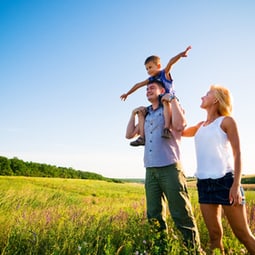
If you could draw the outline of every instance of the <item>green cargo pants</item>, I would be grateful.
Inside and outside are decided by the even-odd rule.
[[[186,245],[190,245],[194,247],[200,247],[200,242],[199,235],[193,214],[189,196],[187,190],[186,177],[185,177],[180,163],[176,163],[165,167],[152,167],[146,168],[146,175],[145,186],[147,209],[147,216],[149,220],[155,219],[159,222],[161,230],[167,230],[166,217],[166,206],[168,201],[169,210],[175,224],[182,234]]]

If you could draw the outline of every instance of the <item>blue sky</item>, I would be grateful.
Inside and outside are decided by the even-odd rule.
[[[134,93],[123,103],[119,97],[138,81],[144,80],[147,76],[143,62],[150,55],[160,55],[163,67],[170,58],[192,44],[192,48],[188,57],[179,61],[171,71],[175,83],[176,93],[180,99],[190,125],[197,123],[205,118],[205,112],[200,109],[201,96],[205,94],[211,84],[217,83],[228,87],[232,92],[234,99],[234,117],[238,123],[242,148],[243,174],[255,174],[254,152],[255,142],[254,132],[255,120],[253,113],[255,107],[254,90],[255,34],[254,1],[220,0],[196,0],[192,1],[178,0],[171,1],[167,0],[131,0],[113,1],[95,0],[91,1],[73,0],[0,0],[0,76],[1,100],[0,115],[1,119],[0,132],[0,155],[11,158],[16,157],[26,161],[33,161],[98,173],[108,177],[122,177],[129,178],[144,177],[143,156],[143,148],[133,148],[125,138],[125,130],[132,108],[146,104],[145,87]],[[186,175],[193,175],[196,167],[193,138],[184,138],[182,144],[182,157]]]

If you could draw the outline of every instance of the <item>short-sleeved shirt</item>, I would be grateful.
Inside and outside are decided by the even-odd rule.
[[[172,93],[174,92],[173,89],[173,80],[168,80],[166,77],[165,70],[161,70],[156,76],[153,76],[149,77],[149,82],[153,82],[153,81],[157,80],[163,83],[164,87],[166,91],[164,92],[168,93]]]
[[[176,163],[180,161],[180,148],[181,133],[176,131],[172,130],[173,137],[170,139],[162,138],[162,133],[164,126],[164,120],[163,109],[162,105],[155,110],[154,111],[150,105],[147,109],[147,114],[145,118],[144,131],[145,129],[145,140],[146,140],[144,152],[144,165],[147,169],[147,167],[161,167],[170,165]]]

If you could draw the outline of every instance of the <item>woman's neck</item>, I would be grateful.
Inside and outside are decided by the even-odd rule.
[[[210,114],[208,113],[206,121],[204,122],[204,126],[208,125],[213,122],[213,121],[219,117],[221,116],[217,113]]]

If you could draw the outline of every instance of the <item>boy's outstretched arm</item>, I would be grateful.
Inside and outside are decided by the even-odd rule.
[[[179,59],[183,57],[187,57],[188,53],[188,52],[191,48],[191,46],[188,46],[185,51],[184,51],[180,53],[174,57],[170,59],[166,67],[165,68],[165,72],[167,75],[170,71],[172,67]]]
[[[123,94],[120,96],[121,100],[125,101],[129,95],[136,91],[138,89],[142,87],[147,85],[149,82],[149,80],[147,79],[143,81],[135,84],[128,92]]]

